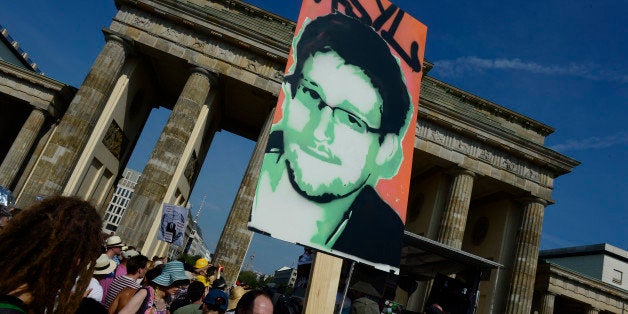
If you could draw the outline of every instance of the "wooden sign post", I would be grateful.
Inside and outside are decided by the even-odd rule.
[[[338,286],[342,265],[343,259],[320,252],[316,252],[313,261],[308,284],[308,288],[306,294],[304,310],[304,314],[332,314],[334,310]]]

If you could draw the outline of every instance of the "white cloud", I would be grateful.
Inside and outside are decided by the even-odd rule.
[[[563,152],[568,151],[584,150],[605,148],[618,145],[623,145],[628,144],[628,133],[621,132],[616,134],[603,137],[592,137],[581,139],[574,139],[566,141],[566,142],[550,146],[551,149]]]
[[[517,58],[513,59],[497,58],[499,59],[485,59],[473,56],[468,56],[459,58],[452,60],[441,60],[434,62],[434,67],[433,71],[444,77],[454,77],[459,76],[466,72],[479,72],[490,69],[523,71],[540,74],[570,76],[579,77],[594,80],[628,83],[628,75],[619,72],[606,69],[594,64],[579,64],[573,63],[566,65],[544,65],[533,62],[528,62]]]

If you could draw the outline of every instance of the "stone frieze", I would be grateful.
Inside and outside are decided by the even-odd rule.
[[[547,182],[541,182],[541,168],[526,160],[494,147],[488,146],[480,141],[468,138],[452,130],[445,128],[430,121],[422,120],[417,124],[417,131],[416,136],[421,139],[435,143],[454,151],[461,153],[469,157],[485,162],[496,168],[501,169],[525,178],[543,185],[547,185]]]

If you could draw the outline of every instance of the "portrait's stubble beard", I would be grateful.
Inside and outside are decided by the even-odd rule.
[[[354,162],[343,164],[341,160],[335,157],[333,153],[324,160],[319,156],[303,149],[301,145],[293,143],[294,144],[287,144],[285,164],[289,180],[293,188],[305,198],[321,203],[326,203],[341,198],[346,197],[361,189],[368,181],[370,174],[366,160],[370,156],[364,156],[364,159]]]

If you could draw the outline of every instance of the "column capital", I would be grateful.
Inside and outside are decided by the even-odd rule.
[[[465,175],[470,176],[473,178],[477,177],[477,174],[474,172],[465,168],[459,166],[456,166],[449,168],[446,173],[447,173],[450,175],[455,175],[453,176],[460,175]]]
[[[102,29],[103,33],[105,37],[106,42],[110,42],[119,44],[124,50],[126,54],[130,54],[132,52],[133,48],[132,39],[131,39],[126,36],[119,34],[115,33],[108,29]]]
[[[36,105],[32,105],[32,108],[34,112],[40,112],[42,115],[46,116],[50,115],[50,114],[46,108],[42,108],[42,107]]]
[[[207,77],[209,80],[211,85],[216,85],[218,82],[219,75],[218,74],[214,72],[204,68],[201,66],[196,64],[190,63],[190,74],[200,74]]]
[[[516,200],[523,206],[526,206],[530,204],[540,204],[545,207],[546,206],[550,203],[549,202],[545,200],[538,197],[530,196],[525,196],[527,197],[522,197]]]

